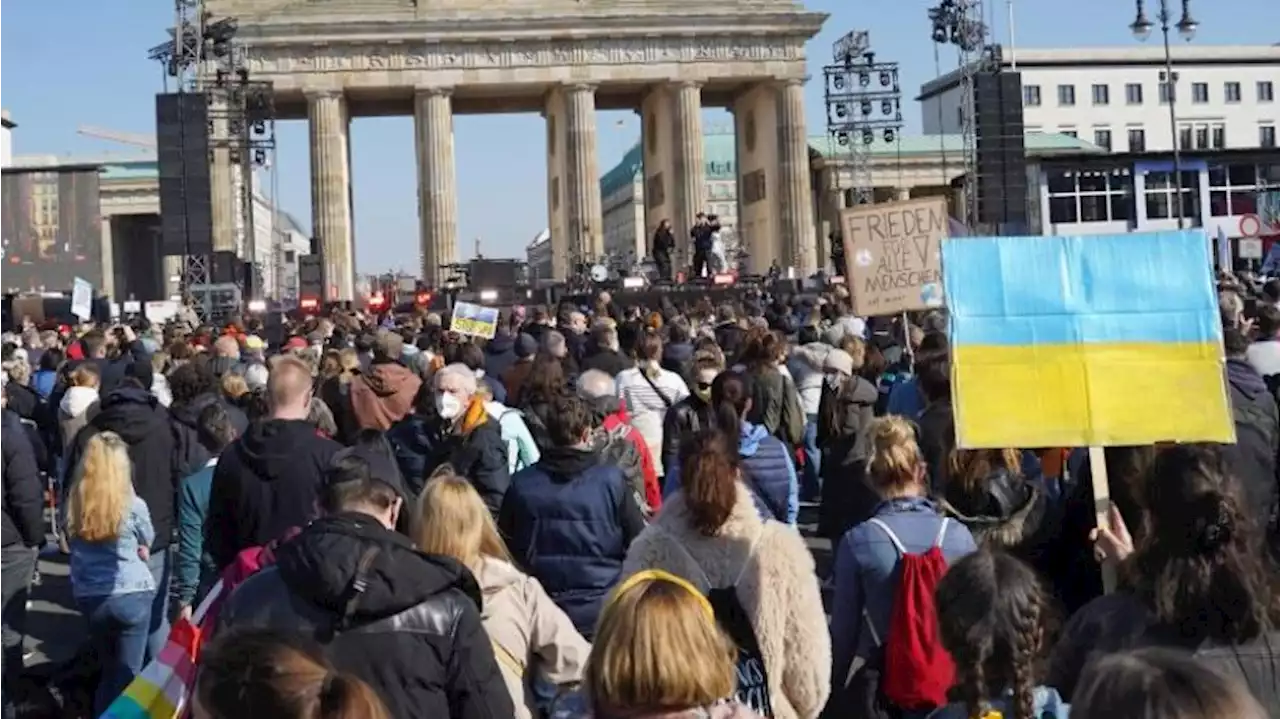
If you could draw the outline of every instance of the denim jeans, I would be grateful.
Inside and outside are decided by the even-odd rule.
[[[95,696],[94,715],[101,715],[113,700],[126,688],[143,667],[154,596],[154,592],[135,592],[126,594],[82,597],[76,601],[87,621],[89,640],[101,661],[102,672]]]
[[[11,703],[18,680],[23,670],[23,660],[28,598],[37,560],[37,550],[18,543],[0,550],[0,582],[3,586],[2,616],[3,622],[3,682],[0,689],[4,699],[4,717],[13,716]]]
[[[801,497],[807,501],[818,501],[821,496],[821,452],[817,445],[817,414],[806,416],[804,435],[804,450],[805,462],[801,479]]]
[[[156,587],[150,612],[150,623],[146,649],[146,661],[157,658],[167,641],[170,627],[168,608],[169,591],[173,572],[173,546],[152,553],[147,563],[155,581]]]

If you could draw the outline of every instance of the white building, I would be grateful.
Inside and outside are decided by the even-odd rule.
[[[649,256],[649,239],[646,235],[644,187],[641,146],[638,142],[615,166],[603,175],[600,181],[604,229],[603,246],[607,260],[612,266],[627,268]],[[712,131],[704,134],[705,177],[703,207],[707,214],[716,214],[722,227],[732,236],[737,225],[737,185],[735,159],[735,140],[732,131]],[[673,228],[673,232],[687,234],[690,228]]]
[[[1173,149],[1163,48],[1153,40],[1152,44],[1110,48],[1022,49],[1004,54],[1004,67],[1022,73],[1025,131],[1073,135],[1118,152],[1168,151]],[[1275,96],[1280,89],[1280,46],[1202,46],[1180,43],[1172,47],[1175,86],[1174,93],[1180,148],[1201,150],[1276,147],[1280,108]],[[919,95],[925,134],[961,133],[963,111],[959,69],[924,84]]]
[[[13,122],[7,110],[0,110],[0,167],[9,167],[12,161],[12,129],[16,127],[16,123]]]
[[[310,253],[310,237],[292,215],[282,210],[277,213],[276,240],[272,245],[274,252],[274,264],[272,276],[265,279],[277,292],[269,295],[285,301],[296,301],[299,296],[299,258]]]

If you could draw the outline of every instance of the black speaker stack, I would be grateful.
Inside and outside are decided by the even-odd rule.
[[[156,95],[157,157],[161,217],[162,249],[163,255],[209,255],[212,251],[212,231],[210,177],[210,157],[208,96],[202,93],[168,93]]]
[[[978,222],[1005,234],[1023,234],[1028,232],[1028,188],[1022,89],[1020,72],[983,72],[974,75],[974,100],[976,148]]]

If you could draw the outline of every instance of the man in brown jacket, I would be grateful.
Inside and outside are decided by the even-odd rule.
[[[411,370],[400,363],[404,340],[399,334],[386,330],[378,330],[372,350],[372,361],[369,371],[354,378],[350,387],[351,410],[359,427],[365,429],[387,430],[412,410],[414,400],[421,386],[421,379]]]

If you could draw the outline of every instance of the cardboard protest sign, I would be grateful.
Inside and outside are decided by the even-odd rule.
[[[1072,237],[999,237],[952,239],[942,242],[946,303],[950,310],[952,393],[958,447],[967,448],[1094,447],[1179,442],[1235,442],[1235,431],[1225,380],[1222,333],[1206,234],[1201,230]]]
[[[948,236],[949,225],[945,198],[938,197],[862,206],[842,211],[841,220],[847,267],[845,274],[856,314],[863,316],[890,315],[908,311],[942,306],[944,301],[940,257],[940,242]]]
[[[450,329],[460,334],[492,339],[496,333],[497,325],[499,318],[499,310],[467,302],[457,302],[453,310]]]

